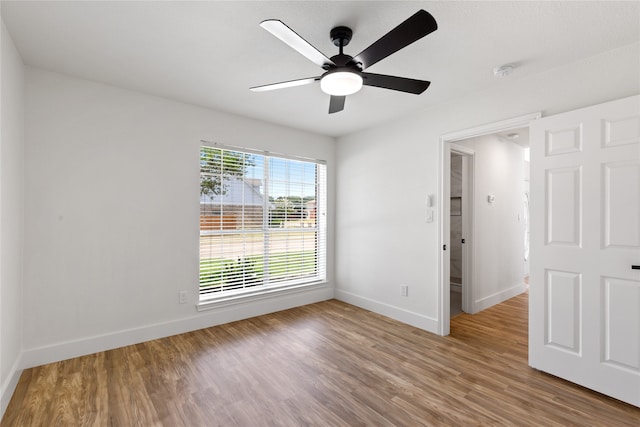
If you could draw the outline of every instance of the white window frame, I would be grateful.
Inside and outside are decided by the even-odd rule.
[[[201,140],[202,146],[257,155],[265,157],[265,164],[268,164],[268,158],[275,158],[305,162],[316,164],[317,189],[316,202],[316,230],[318,234],[319,247],[316,248],[317,260],[317,275],[310,278],[304,278],[234,290],[222,291],[203,294],[198,287],[199,301],[197,305],[197,310],[202,311],[231,305],[281,296],[296,293],[309,291],[328,286],[326,269],[327,265],[327,184],[326,161],[251,149]],[[264,208],[266,213],[269,204],[268,183],[268,167],[265,167],[264,182],[265,192],[264,196],[265,204]],[[267,236],[269,228],[267,222],[264,222],[262,231]]]

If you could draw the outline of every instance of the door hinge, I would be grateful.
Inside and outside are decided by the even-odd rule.
[[[465,239],[463,239],[465,238],[461,239],[461,243],[464,244],[465,244]]]
[[[443,245],[443,250],[446,250],[446,245],[447,244]]]

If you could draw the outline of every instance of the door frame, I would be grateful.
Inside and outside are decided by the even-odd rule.
[[[462,218],[462,236],[465,241],[461,248],[461,253],[462,263],[461,267],[462,303],[462,311],[468,313],[472,313],[473,289],[474,268],[473,266],[474,252],[473,248],[474,244],[474,222],[475,216],[474,212],[475,188],[474,172],[475,170],[475,151],[470,148],[450,142],[450,149],[451,153],[456,153],[462,157],[462,187],[463,195],[461,208]]]
[[[441,135],[440,140],[440,160],[439,193],[441,202],[439,208],[440,227],[439,236],[439,271],[438,278],[439,282],[438,301],[438,334],[445,336],[450,334],[450,256],[448,250],[444,250],[445,244],[448,249],[450,245],[450,160],[452,144],[457,141],[507,131],[518,128],[529,127],[529,123],[542,117],[542,112],[535,112],[529,114]],[[468,306],[472,305],[474,301],[467,301]]]

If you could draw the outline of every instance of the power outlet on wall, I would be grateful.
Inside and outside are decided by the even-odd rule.
[[[404,284],[402,284],[401,286],[400,284],[401,290],[401,296],[408,296],[408,285]]]
[[[180,304],[184,304],[187,303],[188,297],[188,292],[186,291],[180,291],[179,294],[179,302]]]

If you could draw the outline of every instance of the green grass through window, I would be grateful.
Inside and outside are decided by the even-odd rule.
[[[235,289],[264,284],[266,274],[263,255],[254,255],[239,259],[204,258],[200,260],[200,290],[213,292],[225,289]],[[285,279],[292,279],[305,277],[316,274],[317,265],[315,251],[301,251],[297,252],[274,253],[269,255],[270,260],[268,271],[268,283],[278,282]]]

